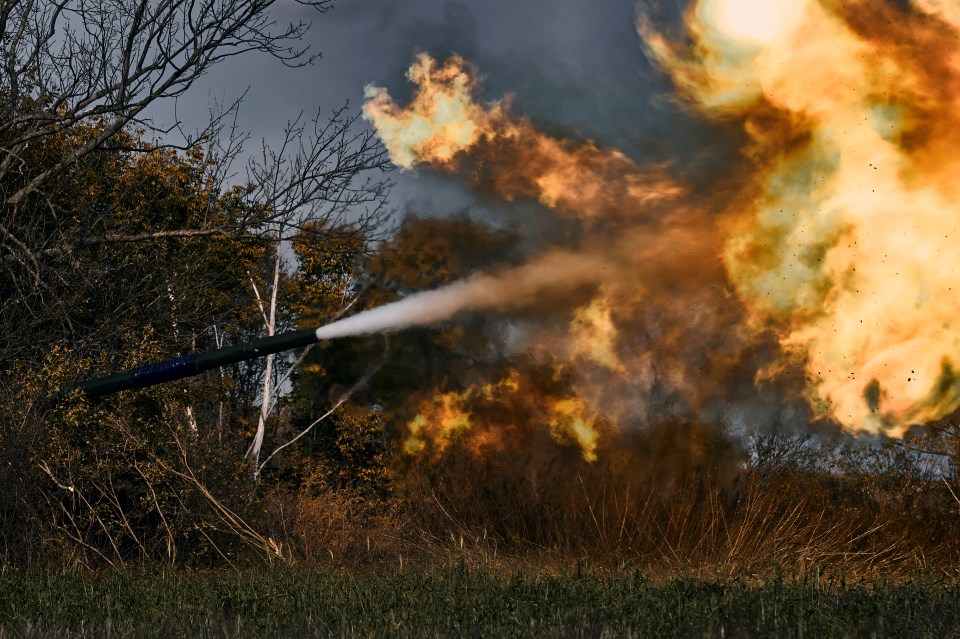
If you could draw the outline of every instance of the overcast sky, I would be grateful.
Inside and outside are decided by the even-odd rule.
[[[539,128],[564,137],[596,140],[600,145],[613,146],[641,161],[674,160],[688,168],[709,167],[730,141],[687,115],[669,99],[669,83],[646,61],[635,27],[635,0],[341,0],[323,16],[290,0],[281,0],[274,11],[279,22],[310,20],[309,45],[323,57],[307,68],[291,69],[266,56],[246,55],[218,66],[178,104],[179,119],[195,127],[205,120],[210,100],[232,100],[248,90],[240,112],[239,125],[253,136],[249,148],[257,147],[260,139],[277,140],[286,122],[302,112],[330,111],[349,100],[352,109],[360,109],[365,84],[385,86],[402,103],[411,91],[404,74],[415,54],[423,50],[440,59],[455,53],[467,58],[482,74],[481,98],[492,101],[512,94],[515,111],[529,116]],[[393,206],[426,215],[440,215],[465,207],[479,211],[499,203],[476,201],[456,178],[423,172],[396,174]],[[681,0],[666,0],[667,11],[679,16]]]

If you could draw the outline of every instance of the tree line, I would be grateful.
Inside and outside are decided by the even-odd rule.
[[[234,126],[238,102],[213,112],[205,130],[186,136],[179,123],[158,123],[147,117],[151,107],[185,94],[203,74],[233,55],[267,55],[293,67],[312,63],[314,53],[301,46],[308,24],[278,25],[270,13],[275,0],[132,0],[41,2],[1,1],[0,8],[0,385],[5,407],[0,435],[0,475],[8,488],[0,498],[0,523],[8,562],[64,551],[84,561],[115,563],[133,558],[172,558],[186,551],[226,553],[232,543],[270,547],[240,516],[267,486],[297,486],[310,477],[357,489],[374,503],[386,495],[387,418],[425,374],[421,361],[439,361],[456,348],[422,331],[392,341],[372,337],[234,365],[192,380],[93,402],[76,393],[60,403],[50,398],[77,381],[182,354],[217,348],[286,330],[314,326],[421,287],[425,259],[452,259],[451,236],[483,236],[492,250],[506,243],[461,217],[445,222],[409,218],[399,229],[388,208],[390,162],[383,147],[348,107],[289,122],[278,144],[250,154],[248,138]],[[321,15],[332,7],[330,0],[303,2]],[[431,283],[445,281],[468,267],[459,265]]]

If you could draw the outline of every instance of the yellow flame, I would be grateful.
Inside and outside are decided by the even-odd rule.
[[[498,401],[517,392],[519,388],[519,372],[512,370],[502,379],[496,383],[475,384],[462,392],[451,392],[438,395],[422,405],[420,411],[407,425],[408,437],[404,444],[404,450],[409,454],[419,454],[428,448],[428,442],[435,454],[441,453],[454,441],[472,431],[474,424],[474,418],[468,407],[473,403],[490,403]],[[473,443],[475,448],[489,447],[495,444],[490,438],[489,433],[478,433],[473,436],[478,440]]]
[[[727,38],[737,46],[768,46],[773,43],[783,40],[802,26],[807,0],[704,0],[697,5],[698,23],[715,29],[716,33]]]
[[[600,435],[596,425],[597,415],[581,397],[540,396],[535,388],[528,384],[521,395],[521,377],[519,371],[513,370],[498,382],[491,384],[476,384],[461,392],[452,392],[438,395],[422,405],[419,413],[407,424],[408,434],[404,447],[406,454],[417,455],[430,451],[434,456],[442,454],[455,440],[474,454],[483,455],[503,448],[503,435],[518,426],[513,420],[522,419],[521,428],[534,424],[545,425],[556,442],[565,446],[573,445],[578,448],[584,460],[591,462],[597,460],[597,448]]]
[[[471,147],[487,126],[488,112],[472,103],[473,77],[468,73],[463,59],[455,56],[440,66],[428,55],[420,54],[408,71],[407,77],[420,88],[413,102],[405,109],[398,108],[384,88],[368,85],[365,89],[364,116],[375,123],[379,135],[386,146],[394,163],[408,170],[425,157],[436,163],[447,163],[459,152]]]
[[[615,347],[618,331],[613,321],[611,303],[605,298],[596,298],[589,304],[576,310],[571,325],[571,341],[570,354],[572,358],[584,358],[599,364],[613,371],[624,372],[625,368],[617,356]]]
[[[899,435],[912,425],[940,418],[960,407],[960,179],[960,7],[945,0],[913,0],[911,4],[857,0],[697,0],[685,14],[693,46],[676,45],[641,22],[641,30],[650,52],[672,75],[680,91],[712,119],[741,118],[748,141],[745,153],[755,168],[727,209],[720,260],[749,316],[749,325],[737,331],[775,332],[783,349],[779,366],[803,365],[807,374],[807,396],[815,409],[853,429]],[[653,200],[681,193],[673,182],[638,167],[622,153],[546,136],[499,104],[479,105],[472,100],[476,82],[459,57],[440,65],[422,55],[408,73],[417,90],[410,106],[398,107],[383,89],[369,88],[365,111],[400,167],[425,163],[442,170],[462,169],[506,198],[533,197],[554,210],[623,230],[621,222]],[[601,301],[581,309],[571,324],[573,358],[591,359],[615,370],[625,361],[638,371],[643,358],[616,351],[616,328]],[[551,432],[589,445],[594,425],[586,406],[549,404]],[[469,402],[497,402],[500,389],[496,385],[471,389],[456,397],[461,415]],[[671,333],[670,345],[688,361],[660,369],[659,376],[684,375],[684,364],[700,357]],[[445,420],[426,410],[410,433],[426,432]],[[458,427],[437,427],[437,433],[456,432]]]
[[[724,258],[730,276],[758,325],[780,329],[787,353],[806,362],[811,403],[849,428],[900,435],[909,427],[944,416],[960,406],[960,377],[955,373],[960,347],[960,159],[955,146],[958,108],[955,86],[960,80],[957,3],[928,0],[915,0],[915,7],[941,19],[898,29],[898,23],[917,16],[878,3],[856,2],[840,5],[812,0],[792,1],[701,0],[687,15],[696,55],[689,59],[642,23],[640,28],[653,54],[674,76],[682,90],[712,116],[742,115],[752,141],[749,155],[757,159],[756,184],[745,187],[738,220],[731,225]]]
[[[588,409],[583,399],[576,397],[571,397],[553,401],[548,408],[548,421],[552,435],[560,443],[574,442],[580,449],[584,461],[593,462],[597,460],[596,452],[599,434],[595,427],[595,418]]]
[[[415,96],[406,107],[399,107],[382,87],[367,86],[364,114],[372,123],[395,164],[407,169],[421,163],[452,171],[457,155],[468,151],[490,161],[483,163],[493,187],[505,198],[534,197],[546,206],[580,217],[595,219],[607,214],[633,214],[650,201],[676,197],[681,191],[673,182],[653,171],[641,172],[634,162],[618,151],[601,149],[591,142],[578,144],[541,134],[527,120],[511,117],[501,102],[481,106],[474,102],[472,94],[476,84],[463,59],[455,56],[441,65],[425,54],[420,54],[409,70],[408,77],[416,86]]]
[[[467,395],[451,392],[437,397],[407,424],[409,434],[404,446],[406,453],[415,454],[424,450],[428,439],[432,442],[435,450],[441,452],[462,433],[471,428],[471,415],[463,408]]]

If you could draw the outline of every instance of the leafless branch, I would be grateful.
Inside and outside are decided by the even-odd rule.
[[[350,229],[372,240],[387,215],[389,161],[383,148],[347,106],[309,118],[301,114],[286,127],[281,143],[247,159],[247,136],[236,127],[241,97],[212,107],[208,126],[189,134],[175,115],[172,124],[150,120],[151,106],[183,96],[199,78],[227,58],[251,52],[269,55],[292,67],[310,63],[315,56],[302,45],[308,23],[279,24],[270,12],[278,0],[54,0],[49,2],[0,0],[0,324],[8,334],[52,334],[77,344],[100,342],[90,331],[109,331],[90,311],[97,307],[102,317],[124,313],[124,304],[141,309],[162,306],[162,297],[143,299],[152,258],[182,251],[223,250],[225,243],[272,243],[308,233],[334,237]],[[176,203],[141,221],[137,209],[141,184],[120,182],[106,173],[101,184],[82,184],[80,176],[95,182],[100,167],[123,162],[131,166],[152,154],[177,153],[190,158],[190,184],[171,184],[171,188],[198,194],[187,216],[179,214]],[[22,342],[0,343],[0,360],[11,361],[29,357]],[[304,3],[322,14],[331,8],[333,0],[312,0]],[[99,294],[122,286],[131,290],[126,302],[121,292]]]
[[[257,468],[258,476],[269,462],[279,453],[286,448],[290,446],[311,432],[313,428],[331,416],[359,390],[368,384],[369,380],[382,368],[386,361],[389,354],[389,342],[387,342],[383,357],[380,363],[365,374],[344,393],[338,399],[329,410],[312,422],[294,437],[276,448],[271,452]]]

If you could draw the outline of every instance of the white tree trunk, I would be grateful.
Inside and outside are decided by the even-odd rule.
[[[222,443],[224,427],[224,403],[222,393],[219,393],[220,398],[218,404],[217,428],[218,442]],[[223,348],[224,344],[224,337],[220,332],[217,325],[213,324],[212,326],[214,334],[214,342],[217,349]],[[225,376],[224,369],[220,366],[219,371],[221,379],[221,384]]]
[[[275,355],[271,354],[266,358],[262,399],[257,428],[254,438],[247,455],[255,471],[255,475],[259,475],[259,461],[265,434],[265,423],[271,409],[273,394],[275,390],[273,383],[273,365]],[[276,250],[272,287],[270,294],[269,309],[265,309],[262,298],[252,278],[253,289],[264,320],[267,336],[275,335],[277,302],[280,272],[282,264],[279,245]]]

